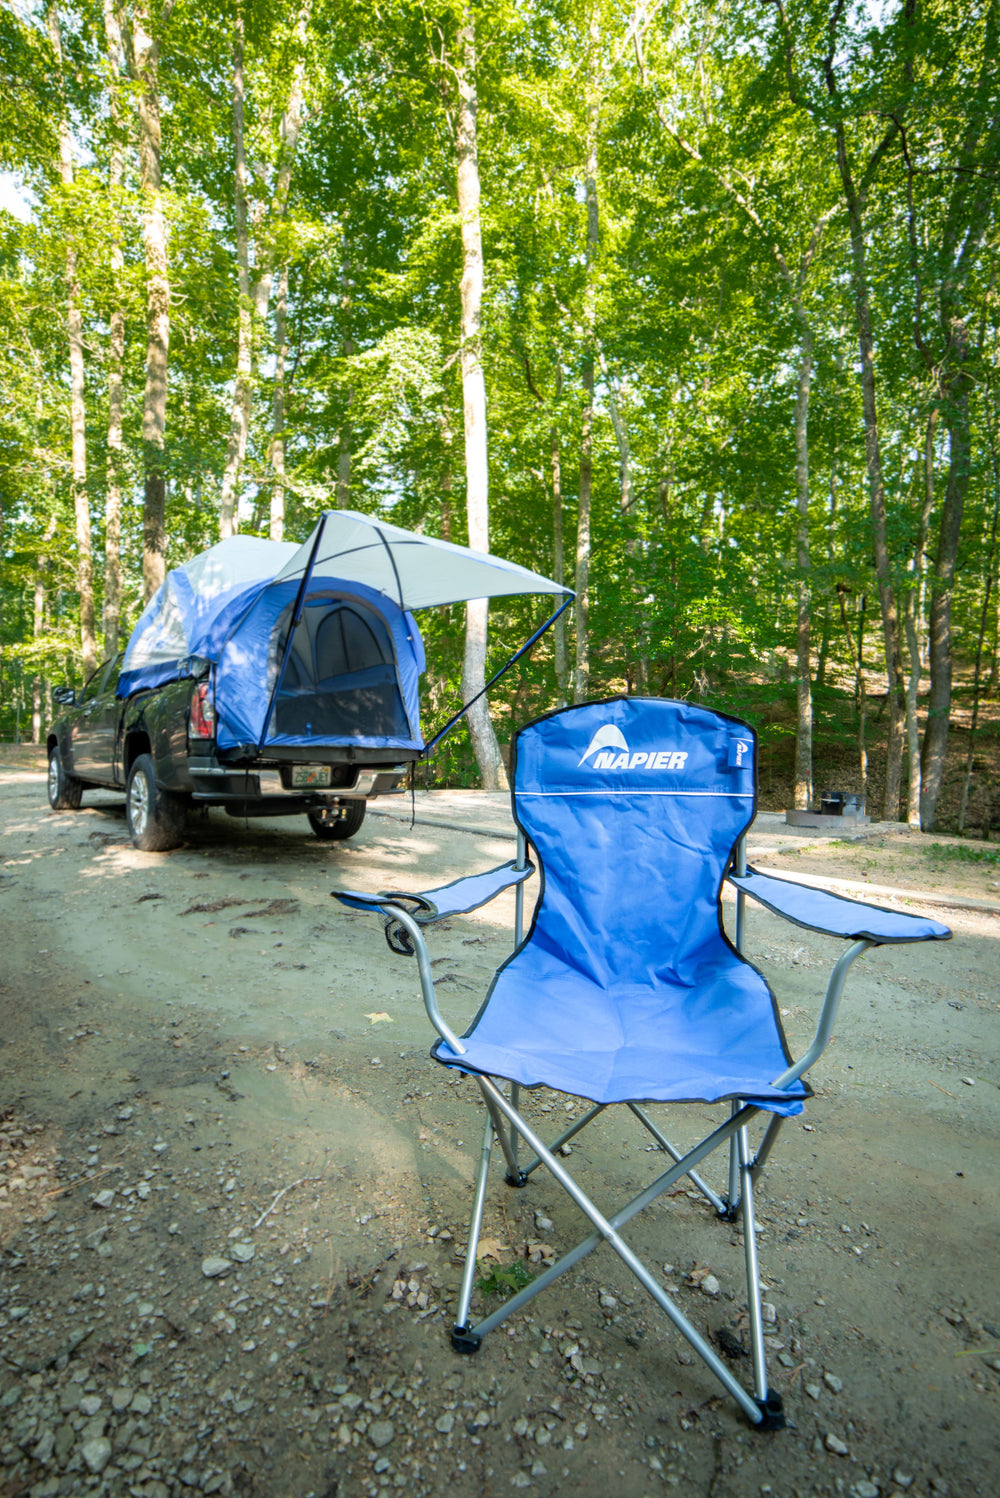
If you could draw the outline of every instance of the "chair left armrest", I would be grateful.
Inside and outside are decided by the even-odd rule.
[[[948,940],[952,934],[948,926],[929,918],[890,910],[848,897],[768,874],[748,866],[745,876],[729,872],[727,879],[738,890],[749,896],[768,909],[800,926],[820,933],[875,945],[907,943],[928,940]]]

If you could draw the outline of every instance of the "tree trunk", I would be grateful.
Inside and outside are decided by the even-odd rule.
[[[345,509],[350,507],[350,491],[353,435],[350,416],[353,397],[353,384],[348,380],[344,390],[345,410],[339,435],[338,466],[336,495],[338,508]],[[345,364],[351,359],[355,351],[350,322],[351,300],[350,262],[345,256],[341,276],[341,340],[342,354]]]
[[[553,557],[553,577],[556,582],[563,583],[565,565],[563,523],[563,504],[561,470],[561,446],[558,420],[553,425],[551,439]],[[568,700],[568,667],[566,645],[565,614],[560,614],[553,627],[554,635],[554,661],[556,684],[557,707],[565,707]],[[557,362],[556,389],[557,402],[561,395],[562,387],[562,373],[561,364]]]
[[[994,501],[989,549],[986,557],[983,600],[978,631],[973,683],[973,702],[966,761],[958,823],[958,833],[962,834],[965,827],[969,792],[973,769],[975,744],[981,699],[982,675],[986,637],[990,616],[991,597],[994,581],[998,531],[1000,524],[1000,484],[997,480],[996,457],[994,452]],[[987,822],[986,836],[990,828]]]
[[[584,317],[584,336],[587,341],[584,351],[582,377],[584,404],[582,415],[575,582],[575,606],[576,659],[574,677],[574,702],[585,701],[590,691],[589,589],[593,460],[593,432],[594,408],[596,313],[591,273],[598,252],[600,232],[597,187],[598,156],[597,145],[597,97],[591,100],[589,112],[585,191],[587,213],[586,263],[588,271]]]
[[[45,628],[47,607],[46,580],[50,567],[50,558],[46,550],[38,556],[33,605],[33,638],[37,648]],[[32,744],[40,744],[43,724],[51,717],[48,703],[49,683],[40,671],[33,677],[32,692]],[[47,546],[53,540],[56,530],[56,520],[53,514],[47,525],[44,539]]]
[[[453,537],[454,508],[452,454],[453,431],[447,406],[439,418],[441,439],[444,447],[444,464],[441,481],[440,517],[441,523],[441,536],[443,540],[451,542]]]
[[[143,201],[142,228],[146,277],[147,319],[147,345],[142,423],[144,482],[143,545],[144,598],[148,601],[165,579],[166,511],[165,439],[170,323],[170,289],[167,253],[167,229],[161,190],[161,129],[158,78],[160,41],[150,33],[151,0],[137,0],[133,13],[131,32],[122,31],[130,73],[137,86],[140,148],[140,188]],[[174,0],[165,0],[158,23],[161,35],[169,20]]]
[[[801,318],[803,332],[794,424],[796,457],[797,561],[799,576],[797,606],[797,711],[794,768],[794,805],[797,810],[809,809],[813,800],[813,755],[812,744],[813,722],[811,679],[811,594],[810,570],[808,415],[813,357],[812,332],[803,314]]]
[[[889,713],[886,773],[882,813],[883,820],[894,821],[898,818],[902,772],[903,727],[905,718],[899,624],[887,536],[887,519],[877,411],[874,340],[872,330],[867,257],[861,204],[855,191],[847,158],[843,125],[837,122],[837,155],[847,203],[850,228],[852,277],[861,364],[861,383],[870,510],[888,682]]]
[[[253,357],[253,315],[249,263],[248,197],[244,133],[244,24],[242,11],[237,8],[233,52],[232,130],[234,147],[234,189],[238,298],[237,363],[226,460],[222,479],[220,505],[220,538],[227,539],[238,531],[238,480],[245,456],[251,409],[251,388]]]
[[[77,550],[77,586],[80,604],[81,651],[85,678],[90,676],[97,665],[91,524],[87,479],[85,389],[82,312],[80,308],[76,248],[71,238],[66,251],[67,325],[70,369],[71,462]],[[59,123],[59,166],[62,183],[68,189],[73,183],[72,145],[66,101],[63,97]],[[61,84],[63,68],[60,25],[56,5],[51,3],[47,14],[49,35]]]
[[[489,551],[489,505],[486,395],[481,346],[481,315],[484,277],[480,213],[480,188],[477,139],[476,41],[472,11],[467,3],[463,8],[458,43],[457,193],[462,235],[463,269],[461,284],[461,367],[463,394],[468,542],[472,549]],[[467,713],[469,731],[484,790],[504,789],[507,783],[499,748],[484,694],[487,641],[488,601],[475,600],[467,604],[462,686],[464,701],[479,697]]]
[[[113,135],[109,163],[109,192],[112,203],[113,238],[109,249],[114,301],[110,316],[108,355],[108,390],[107,487],[105,501],[104,645],[105,656],[114,656],[118,651],[121,605],[121,526],[123,459],[123,375],[125,351],[125,313],[119,293],[125,266],[118,212],[118,202],[124,175],[123,119],[118,81],[123,53],[121,32],[112,0],[104,0],[104,21],[110,78],[109,95]]]
[[[855,699],[857,718],[857,741],[859,760],[860,789],[863,797],[867,792],[866,699],[866,688],[864,668],[864,631],[866,607],[866,598],[862,594],[858,607],[858,632],[856,645],[853,637],[848,617],[846,603],[847,589],[841,584],[837,584],[837,593],[842,623],[850,655],[855,667]]]
[[[273,478],[270,503],[269,536],[271,540],[283,541],[285,516],[285,370],[287,354],[287,299],[289,275],[288,266],[284,264],[279,276],[275,308],[275,365],[270,456]]]
[[[969,402],[972,377],[968,367],[968,337],[964,323],[945,302],[941,316],[947,327],[952,372],[942,380],[943,414],[949,441],[949,465],[932,582],[929,625],[929,653],[930,687],[922,759],[921,821],[926,830],[933,829],[944,769],[951,705],[952,667],[951,612],[957,556],[971,464],[971,440]]]
[[[909,778],[907,797],[907,823],[912,830],[920,831],[922,826],[922,771],[920,751],[918,712],[922,657],[920,637],[920,623],[922,616],[922,599],[927,542],[934,499],[934,438],[938,417],[938,409],[932,408],[928,414],[925,436],[923,498],[919,515],[912,567],[912,579],[904,600],[903,620],[910,666],[906,689],[906,735]]]

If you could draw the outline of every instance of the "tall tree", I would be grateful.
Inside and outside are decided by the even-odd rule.
[[[477,123],[478,94],[475,22],[470,1],[464,0],[457,34],[454,65],[457,94],[455,142],[458,209],[461,223],[462,255],[460,347],[465,446],[466,511],[469,546],[480,551],[489,552],[489,479],[486,393],[482,344],[482,311],[484,278]],[[466,605],[466,634],[461,686],[466,702],[476,699],[468,713],[469,731],[484,790],[504,789],[507,781],[485,694],[485,673],[488,627],[488,600],[473,600]]]
[[[142,420],[142,450],[144,477],[143,542],[143,582],[145,599],[151,598],[164,581],[166,570],[166,454],[165,450],[170,329],[170,285],[168,267],[168,226],[162,187],[162,142],[159,68],[162,39],[168,27],[175,0],[164,0],[154,27],[150,0],[136,0],[129,16],[121,0],[116,0],[116,11],[130,75],[136,87],[139,128],[140,185],[146,280],[146,357]]]
[[[86,423],[83,316],[80,304],[77,246],[72,232],[67,241],[65,268],[66,296],[66,325],[69,345],[71,458],[72,486],[76,526],[77,584],[80,601],[81,650],[85,676],[90,676],[97,664],[91,522],[87,475]],[[73,187],[74,171],[68,105],[63,88],[59,135],[59,172],[63,188],[68,192]],[[64,78],[62,39],[57,7],[53,0],[47,11],[48,31],[59,77]]]

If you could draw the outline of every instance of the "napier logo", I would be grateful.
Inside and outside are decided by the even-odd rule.
[[[686,752],[671,750],[657,750],[632,752],[624,735],[615,725],[607,724],[597,730],[577,767],[584,765],[593,756],[592,768],[600,770],[640,769],[677,770],[683,769],[688,757]]]

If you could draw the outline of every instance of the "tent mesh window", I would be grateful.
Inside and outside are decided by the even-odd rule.
[[[308,601],[298,624],[275,705],[272,727],[274,735],[294,737],[404,737],[409,731],[399,684],[390,631],[377,613],[359,600],[323,599]],[[283,654],[292,612],[291,605],[277,621],[271,673],[277,673]]]

